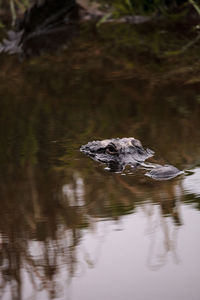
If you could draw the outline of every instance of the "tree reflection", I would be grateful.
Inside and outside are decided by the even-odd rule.
[[[133,170],[128,170],[122,175],[107,172],[104,167],[82,156],[79,152],[80,145],[97,138],[132,136],[140,139],[157,153],[162,164],[168,162],[182,169],[198,165],[200,151],[199,144],[200,133],[198,93],[200,87],[185,82],[186,75],[180,61],[178,67],[181,76],[177,79],[177,61],[172,58],[170,71],[168,59],[162,64],[151,56],[130,50],[128,41],[123,56],[119,44],[112,48],[112,55],[106,51],[112,47],[106,44],[100,46],[99,39],[85,42],[79,41],[76,54],[72,48],[57,56],[34,59],[19,65],[13,57],[5,62],[1,58],[0,119],[0,234],[0,280],[1,296],[16,299],[35,297],[46,290],[47,298],[54,298],[63,293],[73,278],[89,267],[94,267],[99,258],[106,231],[98,234],[98,224],[102,221],[113,220],[117,222],[125,215],[134,213],[138,207],[144,210],[150,232],[150,247],[147,265],[154,269],[159,268],[165,263],[169,252],[173,254],[175,263],[178,259],[176,241],[178,230],[182,222],[178,203],[185,201],[181,179],[168,182],[154,182]],[[93,231],[97,241],[93,256],[84,246],[83,242],[88,233]],[[162,241],[156,239],[158,228],[162,234]],[[191,196],[193,202],[200,203],[193,195],[188,195],[186,200]],[[155,252],[155,242],[158,242],[159,251]]]
[[[59,171],[49,172],[46,176],[35,166],[28,165],[23,168],[23,176],[16,178],[1,184],[1,203],[0,220],[1,240],[0,249],[1,294],[8,293],[9,286],[12,299],[22,299],[24,292],[24,283],[32,286],[32,297],[37,297],[37,292],[47,291],[49,299],[57,297],[62,293],[65,285],[69,285],[72,278],[84,272],[85,267],[95,267],[100,255],[100,250],[105,237],[106,231],[99,235],[97,231],[98,220],[119,219],[125,214],[133,213],[138,204],[146,213],[148,231],[151,240],[147,262],[149,267],[155,271],[166,263],[167,254],[171,252],[176,263],[178,259],[176,251],[176,236],[178,228],[181,224],[181,220],[176,192],[177,181],[165,182],[153,182],[149,179],[142,176],[122,176],[118,174],[113,174],[100,169],[93,170],[92,174],[82,174],[79,169],[73,171],[64,167],[59,167]],[[91,255],[83,244],[84,238],[89,229],[97,239],[97,247]],[[159,228],[162,232],[164,240],[161,242],[162,250],[155,251],[156,235]],[[158,186],[160,193],[157,192]]]
[[[151,232],[149,232],[150,242],[149,250],[147,260],[147,265],[150,269],[154,271],[158,270],[162,267],[167,264],[169,254],[171,254],[175,264],[178,264],[180,260],[178,256],[177,249],[177,244],[178,232],[180,224],[172,222],[173,218],[167,218],[162,215],[162,206],[158,207],[161,209],[158,213],[157,218],[153,221],[154,225],[151,229]],[[179,219],[179,214],[177,214],[177,215]],[[160,235],[162,234],[162,240]],[[157,231],[161,231],[160,233]]]
[[[137,196],[142,199],[146,199],[146,202],[141,204],[141,206],[147,218],[147,234],[150,239],[149,253],[148,254],[147,263],[148,267],[152,270],[157,270],[164,266],[167,262],[167,255],[171,253],[175,264],[179,262],[177,251],[177,240],[178,230],[182,223],[180,209],[180,201],[182,201],[183,191],[181,195],[177,192],[177,188],[181,188],[180,182],[178,183],[173,181],[169,183],[163,182],[152,184],[150,189],[146,188],[145,190],[141,188],[141,184],[139,185],[132,186],[120,178],[119,179],[121,184],[131,191],[135,198]],[[157,246],[161,249],[156,249]],[[143,184],[144,187],[144,181]]]

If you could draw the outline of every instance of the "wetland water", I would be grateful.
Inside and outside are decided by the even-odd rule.
[[[54,55],[45,55],[19,63],[16,57],[1,56],[0,87],[0,226],[0,285],[1,299],[22,299],[123,300],[199,300],[200,290],[199,280],[200,272],[200,237],[199,233],[200,221],[200,92],[197,73],[191,66],[191,60],[181,56],[184,66],[175,59],[167,58],[163,62],[151,55],[139,53],[127,44],[123,53],[119,45],[109,45],[110,53],[99,35],[93,42],[80,40],[74,42],[68,49]],[[154,150],[157,161],[174,165],[186,173],[172,180],[163,182],[153,180],[134,170],[127,168],[121,175],[105,170],[105,166],[91,160],[78,151],[80,146],[94,139],[131,136],[141,140],[144,146]]]

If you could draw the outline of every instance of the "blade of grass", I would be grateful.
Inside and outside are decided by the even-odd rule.
[[[200,8],[194,0],[188,0],[190,4],[194,7],[199,15],[200,15]]]
[[[13,1],[14,0],[10,0],[10,8],[12,16],[12,25],[13,27],[16,20],[17,16],[16,17],[15,5]]]

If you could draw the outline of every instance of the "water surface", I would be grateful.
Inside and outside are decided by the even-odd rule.
[[[0,287],[2,299],[22,299],[127,300],[131,299],[142,300],[198,300],[200,292],[199,280],[200,272],[200,237],[199,233],[200,219],[200,171],[199,167],[200,147],[200,92],[195,62],[191,67],[188,57],[159,59],[150,52],[138,53],[138,48],[123,41],[123,48],[104,33],[98,32],[91,44],[90,39],[76,41],[67,49],[53,55],[45,55],[19,63],[16,57],[1,56],[0,117],[0,257]],[[171,181],[159,182],[146,177],[142,172],[128,168],[120,175],[107,171],[105,166],[91,160],[78,151],[80,146],[91,140],[115,137],[132,137],[142,140],[144,146],[151,148],[156,153],[155,160],[162,164],[169,163],[186,172]],[[137,38],[133,35],[133,43]]]

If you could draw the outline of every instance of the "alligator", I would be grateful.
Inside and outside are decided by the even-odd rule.
[[[145,175],[152,178],[156,180],[168,180],[173,178],[184,173],[172,165],[162,165],[151,163],[144,163],[144,161],[154,155],[154,151],[148,148],[145,149],[142,145],[140,141],[132,137],[128,138],[116,138],[108,139],[100,141],[93,141],[81,146],[80,151],[96,161],[106,164],[108,169],[115,172],[122,172],[128,165],[134,168],[146,169]]]

